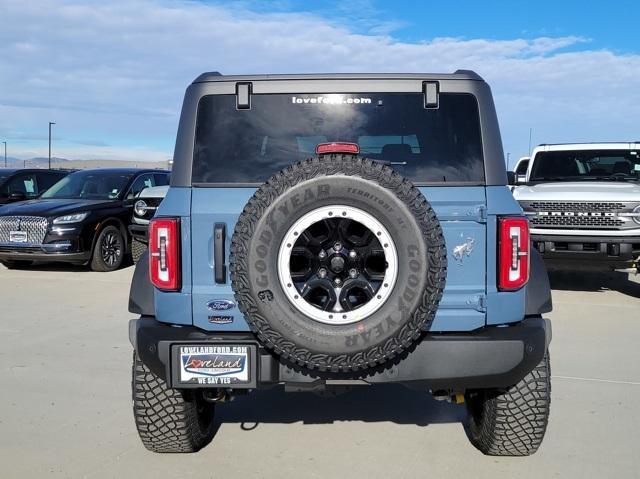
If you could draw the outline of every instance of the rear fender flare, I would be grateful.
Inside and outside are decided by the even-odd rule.
[[[147,316],[155,316],[154,292],[154,288],[149,279],[148,264],[148,251],[145,251],[141,256],[135,266],[134,273],[130,289],[128,309],[131,313]]]
[[[552,311],[552,299],[550,285],[547,270],[541,255],[535,248],[530,248],[530,277],[526,287],[526,294],[525,313],[527,316],[534,315],[540,315]]]

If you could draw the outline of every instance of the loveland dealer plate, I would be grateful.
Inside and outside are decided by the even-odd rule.
[[[178,356],[180,370],[179,375],[179,382],[185,384],[218,385],[227,385],[246,384],[251,381],[250,360],[251,348],[246,345],[191,345],[187,346],[180,346]]]

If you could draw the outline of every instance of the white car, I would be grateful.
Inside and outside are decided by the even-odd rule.
[[[640,254],[640,143],[598,143],[541,145],[535,148],[530,158],[524,182],[516,177],[516,186],[512,192],[530,219],[532,243],[542,255],[550,269],[622,269],[636,271]]]
[[[513,170],[515,174],[516,181],[522,182],[526,182],[526,176],[528,168],[530,157],[526,156],[520,158],[517,163]]]
[[[169,185],[158,186],[145,188],[138,196],[133,208],[132,220],[129,229],[132,239],[132,256],[135,264],[142,254],[146,251],[148,242],[148,227],[150,219],[155,215],[156,210],[166,195],[169,188]]]

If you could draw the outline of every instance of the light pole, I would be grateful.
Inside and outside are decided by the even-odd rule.
[[[7,166],[7,142],[5,141],[3,141],[4,147],[4,163],[5,169]]]
[[[51,126],[57,124],[54,122],[49,122],[49,150],[48,161],[49,165],[48,166],[50,170],[51,168]]]

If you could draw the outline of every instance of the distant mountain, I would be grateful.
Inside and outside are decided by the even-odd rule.
[[[7,157],[7,167],[10,168],[44,168],[48,167],[48,157],[37,157],[29,159],[20,159],[13,157]],[[64,158],[52,157],[52,166],[59,166],[63,163],[65,164],[71,160],[69,160]],[[0,167],[4,167],[4,157],[0,155]]]
[[[7,157],[7,165],[5,165],[9,168],[15,168],[19,166],[22,166],[22,160],[12,157],[8,156],[10,157]],[[0,156],[0,167],[4,168],[5,166],[4,160],[4,156]]]
[[[103,168],[132,167],[162,169],[169,169],[168,161],[151,162],[145,161],[141,161],[137,162],[133,161],[111,160],[71,160],[64,158],[52,157],[51,162],[52,168],[82,169]],[[48,157],[36,157],[25,160],[12,157],[7,157],[7,168],[48,168]],[[0,168],[4,168],[4,157],[0,155]]]

